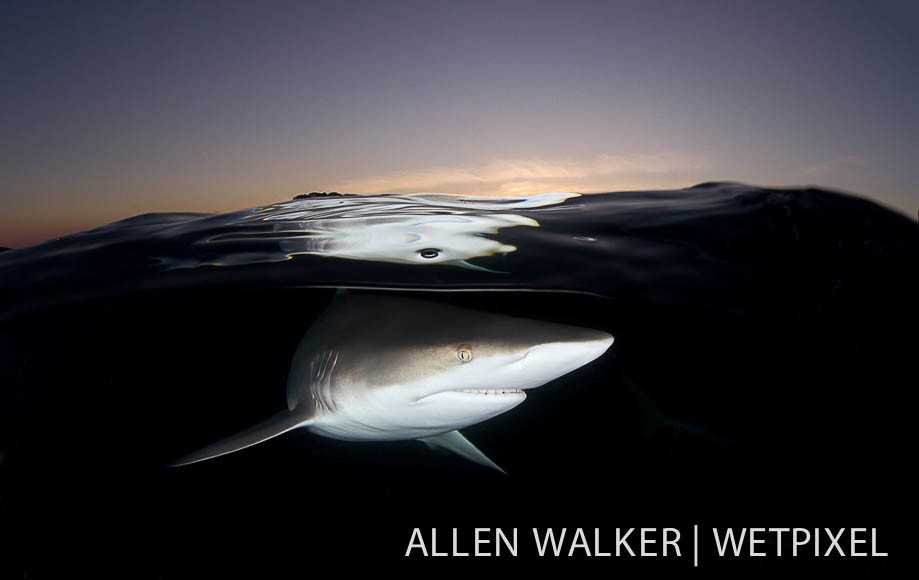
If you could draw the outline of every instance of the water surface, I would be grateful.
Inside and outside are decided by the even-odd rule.
[[[909,490],[911,456],[917,281],[917,223],[865,200],[820,190],[771,190],[736,184],[706,184],[684,190],[498,199],[432,195],[306,198],[225,214],[148,214],[0,255],[0,504],[4,531],[15,532],[16,570],[25,570],[48,549],[70,549],[92,558],[105,545],[168,574],[170,557],[232,561],[233,554],[324,554],[328,559],[353,557],[354,548],[384,564],[396,564],[414,526],[754,525],[900,525]],[[430,300],[608,330],[617,341],[602,359],[532,393],[523,406],[464,432],[511,475],[507,479],[455,457],[437,455],[418,443],[354,444],[298,433],[198,466],[173,470],[163,466],[180,455],[262,420],[283,407],[287,366],[300,338],[340,286],[367,292],[396,292]]]

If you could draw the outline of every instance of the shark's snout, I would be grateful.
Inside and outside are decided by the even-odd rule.
[[[614,341],[614,337],[607,332],[593,330],[595,331],[587,331],[587,334],[581,342],[584,354],[588,357],[583,364],[586,364],[600,357],[610,348]]]
[[[522,367],[529,372],[536,372],[546,379],[542,384],[566,374],[591,362],[605,353],[614,342],[613,336],[603,331],[587,330],[581,330],[580,335],[575,339],[540,344],[529,348],[522,361]],[[533,388],[540,385],[533,385],[527,388]]]

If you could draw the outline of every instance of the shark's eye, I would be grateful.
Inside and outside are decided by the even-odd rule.
[[[456,355],[459,360],[464,363],[470,362],[473,357],[472,350],[470,346],[466,344],[463,344],[457,347]]]
[[[439,256],[441,251],[439,249],[431,248],[426,248],[417,252],[421,257],[427,259],[433,259]]]

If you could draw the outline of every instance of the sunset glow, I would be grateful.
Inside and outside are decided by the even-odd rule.
[[[0,51],[5,89],[0,96],[0,246],[18,247],[140,213],[163,211],[226,211],[284,200],[301,191],[338,191],[367,194],[425,191],[489,195],[522,195],[548,191],[606,192],[620,190],[688,187],[700,182],[729,180],[768,186],[814,185],[854,192],[914,216],[917,209],[917,122],[915,113],[917,41],[906,23],[915,21],[916,9],[900,2],[719,3],[718,2],[444,2],[279,2],[265,7],[229,1],[216,13],[209,4],[14,2],[0,5]]]

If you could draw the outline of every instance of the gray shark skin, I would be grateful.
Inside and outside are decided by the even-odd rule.
[[[525,401],[527,389],[537,388],[598,358],[611,346],[614,337],[602,331],[478,311],[416,299],[339,291],[333,301],[306,333],[294,354],[287,382],[287,409],[247,430],[179,459],[174,466],[186,465],[231,453],[299,428],[330,438],[355,441],[421,440],[433,448],[443,448],[480,464],[504,472],[457,431],[504,413]]]

